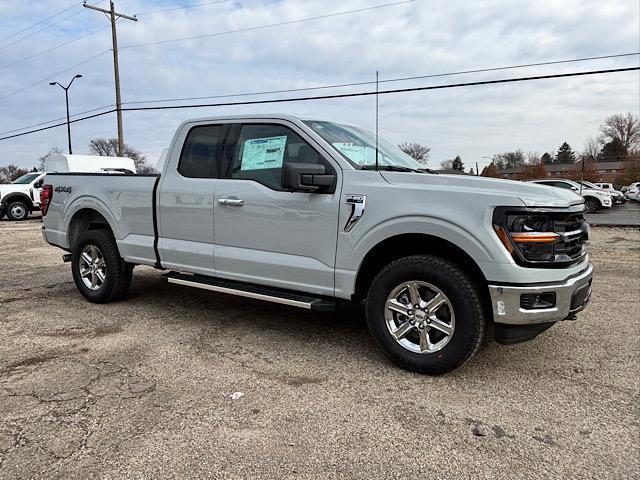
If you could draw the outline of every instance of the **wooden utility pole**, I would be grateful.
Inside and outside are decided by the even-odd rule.
[[[124,147],[121,102],[121,96],[119,72],[118,49],[117,39],[116,20],[122,18],[133,21],[137,21],[136,16],[129,16],[115,11],[114,2],[110,0],[110,9],[106,10],[86,3],[83,4],[84,7],[104,13],[110,19],[112,34],[112,46],[114,62],[115,91],[116,95],[117,134],[118,146],[117,156],[122,156]]]

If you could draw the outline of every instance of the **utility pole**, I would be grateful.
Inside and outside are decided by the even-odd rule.
[[[65,91],[66,109],[67,126],[68,134],[68,151],[71,156],[72,152],[71,135],[70,123],[69,104],[69,100],[68,91],[75,79],[82,78],[82,75],[76,74],[71,80],[66,87],[58,82],[50,82],[49,85],[53,86],[57,85],[61,87]]]
[[[112,34],[112,46],[114,62],[115,91],[116,95],[117,134],[118,144],[118,150],[117,155],[121,157],[124,148],[121,103],[121,96],[119,72],[118,49],[116,23],[117,19],[122,18],[133,21],[137,21],[136,16],[129,16],[115,11],[114,2],[110,0],[110,9],[106,10],[86,3],[86,0],[83,4],[84,7],[104,13],[110,19]]]

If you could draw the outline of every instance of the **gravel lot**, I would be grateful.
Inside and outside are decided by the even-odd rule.
[[[75,290],[68,265],[61,262],[61,252],[41,241],[39,220],[20,223],[0,221],[0,478],[175,478],[184,477],[249,478],[640,478],[639,338],[640,324],[640,234],[639,230],[594,228],[590,248],[596,272],[592,305],[577,321],[559,324],[530,343],[504,348],[490,342],[470,364],[447,376],[432,378],[397,370],[372,344],[359,313],[346,309],[334,314],[307,314],[300,310],[164,284],[157,270],[138,268],[128,301],[101,306],[86,303]]]

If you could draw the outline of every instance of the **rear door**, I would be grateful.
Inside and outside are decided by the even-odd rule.
[[[334,292],[334,274],[341,180],[341,170],[302,129],[285,121],[256,121],[234,126],[235,138],[225,176],[217,181],[214,206],[215,230],[215,259],[217,276],[221,277],[301,291],[329,295]],[[326,173],[336,174],[334,187],[324,193],[290,192],[282,188],[282,168],[286,162],[323,164]]]
[[[186,125],[179,133],[173,145],[182,145],[182,150],[170,152],[166,169],[159,186],[158,209],[158,231],[159,235],[158,248],[163,267],[174,270],[213,275],[215,271],[213,254],[214,248],[214,197],[225,140],[229,129],[229,124],[208,124]]]

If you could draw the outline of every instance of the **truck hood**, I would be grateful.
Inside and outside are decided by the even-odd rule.
[[[407,185],[413,188],[422,185],[429,189],[438,188],[450,190],[459,190],[462,195],[466,192],[489,193],[501,196],[518,198],[528,207],[567,207],[584,203],[583,198],[574,192],[554,187],[523,182],[464,175],[448,175],[440,174],[436,175],[428,174],[397,172],[381,171],[380,173],[387,182],[396,185]]]

